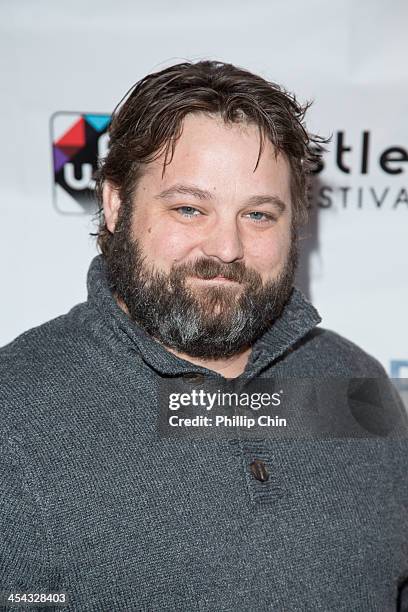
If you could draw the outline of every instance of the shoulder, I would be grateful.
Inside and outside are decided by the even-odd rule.
[[[46,410],[53,393],[58,389],[68,389],[85,365],[92,361],[90,356],[97,352],[92,346],[95,342],[95,334],[92,334],[92,314],[86,302],[75,306],[67,313],[31,329],[25,332],[8,344],[0,349],[0,413],[4,427],[8,423],[12,425],[29,418],[29,413],[35,405],[35,411]]]
[[[313,330],[299,342],[298,346],[294,348],[294,353],[298,353],[306,365],[307,363],[317,370],[316,373],[324,373],[330,376],[379,377],[387,377],[385,370],[378,360],[353,342],[338,334],[330,330],[318,327]]]
[[[50,366],[55,359],[62,360],[68,351],[80,352],[78,344],[87,340],[84,331],[87,320],[91,316],[86,302],[75,306],[67,313],[28,330],[0,349],[0,373],[7,373],[17,372],[26,366],[32,368]]]

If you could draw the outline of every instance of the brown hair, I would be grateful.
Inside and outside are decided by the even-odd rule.
[[[137,181],[142,173],[143,165],[152,161],[165,151],[163,171],[172,158],[176,142],[181,134],[183,118],[190,113],[218,114],[227,122],[247,121],[257,125],[260,133],[260,146],[256,169],[263,149],[265,137],[269,138],[278,153],[283,153],[287,157],[291,170],[291,192],[295,226],[305,221],[308,215],[307,178],[320,159],[325,139],[308,133],[303,122],[305,114],[312,102],[300,105],[294,96],[278,85],[233,65],[216,61],[200,61],[195,63],[184,62],[146,76],[134,85],[115,109],[109,128],[109,151],[96,173],[96,196],[100,206],[97,243],[104,256],[108,251],[112,233],[106,227],[102,206],[102,191],[104,182],[109,181],[118,191],[122,206],[130,206]]]

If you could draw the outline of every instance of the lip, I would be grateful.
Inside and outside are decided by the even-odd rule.
[[[211,279],[205,279],[197,277],[191,277],[194,278],[196,280],[198,280],[206,282],[214,282],[233,283],[237,284],[237,281],[232,280],[222,276],[218,276]]]

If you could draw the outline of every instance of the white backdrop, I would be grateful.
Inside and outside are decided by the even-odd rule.
[[[407,179],[408,157],[408,66],[408,2],[401,0],[386,3],[381,0],[340,1],[298,0],[249,2],[245,0],[193,2],[154,0],[148,3],[131,1],[72,0],[64,4],[50,0],[2,0],[0,4],[0,60],[2,69],[0,107],[2,143],[0,151],[1,192],[0,215],[1,228],[0,255],[2,294],[0,328],[0,346],[25,330],[67,311],[73,304],[86,299],[86,270],[97,249],[89,233],[95,228],[91,218],[74,200],[54,203],[50,124],[57,139],[55,113],[108,114],[133,83],[152,71],[183,60],[217,59],[243,66],[294,91],[301,101],[315,99],[308,121],[308,128],[333,137],[316,189],[316,204],[310,225],[304,232],[302,263],[298,283],[307,292],[323,317],[322,325],[343,334],[379,359],[390,374],[408,377],[407,270],[408,191]],[[76,119],[65,114],[66,126]]]

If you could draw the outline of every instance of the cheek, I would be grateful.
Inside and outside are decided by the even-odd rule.
[[[182,261],[194,247],[196,242],[193,237],[181,227],[173,227],[171,223],[159,224],[147,224],[144,229],[143,234],[139,237],[144,251],[149,258],[154,258],[155,263],[165,270],[174,262]]]
[[[290,247],[290,234],[282,233],[277,233],[266,238],[255,241],[248,245],[247,253],[248,264],[253,266],[259,271],[269,273],[273,270],[279,268],[284,265],[288,255]]]

